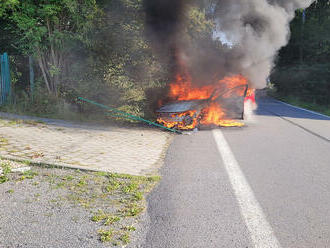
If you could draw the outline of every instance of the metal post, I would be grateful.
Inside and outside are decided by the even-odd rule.
[[[4,68],[4,56],[0,54],[0,104],[2,105],[4,103],[5,89],[5,78],[4,73],[5,75]]]
[[[9,60],[7,52],[2,55],[0,55],[0,68],[1,68],[0,72],[1,76],[0,83],[0,104],[4,104],[7,100],[7,99],[11,97],[11,80],[10,75]]]

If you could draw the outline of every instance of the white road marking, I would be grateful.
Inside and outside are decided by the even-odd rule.
[[[293,108],[301,110],[307,112],[317,115],[324,117],[330,120],[330,117],[326,115],[313,111],[309,110],[299,107],[293,105],[277,100],[275,100],[275,101],[288,106]]]
[[[213,135],[215,139],[217,146],[222,158],[224,165],[229,177],[230,181],[238,202],[240,209],[241,214],[250,233],[251,238],[255,248],[280,248],[281,246],[274,234],[274,233],[264,214],[262,209],[255,196],[231,150],[221,130],[217,129],[213,131]]]

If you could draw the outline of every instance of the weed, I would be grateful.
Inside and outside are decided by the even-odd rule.
[[[0,144],[3,145],[7,145],[8,144],[8,140],[5,138],[1,136],[0,139]]]
[[[105,230],[102,229],[98,231],[98,232],[100,236],[100,240],[103,242],[111,242],[114,235],[114,233],[113,229]]]
[[[119,238],[122,242],[124,244],[128,244],[130,241],[130,236],[128,232],[126,232],[119,237]]]
[[[144,209],[144,207],[139,205],[136,203],[131,203],[129,204],[128,204],[122,209],[118,211],[124,216],[127,217],[132,217],[136,216],[141,213]]]
[[[161,177],[159,176],[151,176],[147,178],[147,181],[150,182],[156,182],[160,181]]]
[[[126,226],[121,228],[123,229],[122,230],[128,231],[133,232],[131,231],[136,231],[136,228],[133,226]]]
[[[27,160],[23,160],[25,161],[22,161],[22,163],[28,166],[31,165],[31,161]]]
[[[129,193],[134,191],[137,190],[137,189],[139,185],[137,183],[133,182],[134,183],[131,183],[128,185],[124,187],[123,187],[122,191],[125,193]]]
[[[55,188],[61,188],[65,186],[65,182],[61,182],[57,183]]]
[[[93,216],[92,216],[91,220],[95,222],[105,221],[104,224],[105,225],[111,225],[116,222],[120,221],[120,217],[109,214],[104,213],[102,210],[98,210],[97,214],[96,214]]]
[[[11,168],[9,163],[3,162],[2,162],[0,166],[1,166],[2,170],[2,175],[0,175],[0,184],[4,183],[8,181],[9,181],[8,175],[11,171]]]
[[[104,226],[105,225],[111,225],[116,222],[120,221],[120,217],[116,216],[108,215],[105,220]]]
[[[30,170],[27,171],[22,174],[28,179],[32,179],[36,176],[38,176],[38,173],[34,171]]]
[[[34,179],[34,177],[38,175],[38,173],[34,171],[30,170],[29,170],[25,172],[23,172],[22,176],[18,179],[22,181],[26,179]]]
[[[143,193],[139,191],[135,193],[134,192],[133,198],[134,200],[139,201],[143,199]]]
[[[2,171],[3,169],[3,174],[9,174],[11,172],[11,168],[9,163],[7,162],[2,162],[1,165]]]
[[[61,178],[63,179],[61,180],[66,181],[71,181],[75,178],[71,175],[67,175]]]
[[[87,185],[87,181],[85,179],[87,178],[83,177],[85,178],[79,180],[79,181],[76,185],[77,187],[81,187]]]
[[[119,181],[117,180],[112,180],[105,188],[107,192],[111,192],[117,190],[120,186],[121,185]]]
[[[107,215],[101,210],[98,210],[97,214],[96,214],[93,216],[92,216],[91,220],[95,222],[99,222],[105,219]]]
[[[9,190],[5,192],[11,194],[14,193],[14,190],[10,189],[11,190]]]
[[[78,187],[82,187],[88,184],[87,183],[85,180],[79,180],[79,182],[75,185]]]
[[[105,172],[99,171],[101,172],[95,172],[96,177],[97,176],[101,176],[101,177],[109,175],[107,174],[109,173]]]

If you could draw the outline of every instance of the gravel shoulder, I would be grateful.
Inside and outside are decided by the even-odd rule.
[[[140,224],[147,220],[145,200],[145,195],[152,190],[159,180],[158,176],[135,176],[102,172],[92,172],[67,169],[47,168],[26,164],[14,163],[4,159],[0,160],[2,171],[0,178],[0,195],[1,199],[0,206],[0,247],[26,247],[30,248],[49,247],[60,248],[71,247],[124,247],[130,244],[132,248],[143,238],[144,232]],[[11,169],[26,168],[30,169],[23,172],[12,172]]]

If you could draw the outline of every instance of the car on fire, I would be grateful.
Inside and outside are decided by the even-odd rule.
[[[224,121],[220,125],[229,126],[227,120],[242,120],[244,117],[244,103],[247,99],[247,97],[251,98],[254,97],[254,90],[248,90],[248,85],[240,85],[229,89],[224,90],[221,92],[215,90],[210,98],[200,100],[178,101],[170,102],[162,106],[156,111],[157,117],[157,121],[161,124],[169,128],[173,128],[183,130],[191,130],[205,124],[203,120],[206,114],[206,110],[212,105],[217,104],[223,109],[226,110],[223,117]],[[241,123],[234,122],[239,126]]]

